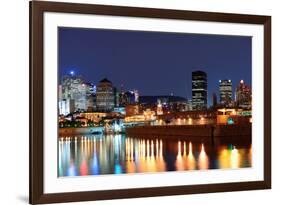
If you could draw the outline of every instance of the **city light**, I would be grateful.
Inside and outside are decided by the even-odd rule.
[[[118,133],[119,132],[121,132],[121,126],[116,123],[114,125],[114,131]]]
[[[193,73],[192,89],[195,99],[187,99],[176,95],[160,96],[144,96],[136,90],[123,89],[121,90],[105,77],[94,86],[92,82],[87,82],[80,76],[70,77],[75,75],[75,71],[70,71],[63,80],[59,88],[58,115],[59,129],[59,176],[69,176],[131,173],[167,171],[171,166],[175,170],[196,170],[214,168],[248,167],[252,163],[241,161],[251,159],[249,154],[236,148],[225,149],[223,144],[216,144],[218,140],[214,140],[215,146],[211,147],[202,136],[207,137],[211,135],[217,138],[220,133],[239,135],[239,126],[243,126],[243,132],[248,128],[252,120],[251,101],[251,89],[241,80],[235,91],[235,101],[232,97],[232,80],[226,79],[219,80],[218,89],[220,93],[220,101],[213,107],[207,107],[207,74],[200,71]],[[195,135],[200,141],[192,141]],[[217,164],[213,160],[213,154],[217,159]],[[237,132],[233,132],[237,125]],[[218,128],[222,131],[217,133]],[[230,101],[226,103],[230,96]],[[244,105],[248,107],[240,107]]]
[[[237,168],[239,167],[240,159],[239,153],[237,149],[235,147],[235,145],[231,151],[231,168]]]
[[[193,154],[192,148],[192,144],[193,143],[189,142],[189,149],[188,153],[187,160],[188,169],[190,170],[194,170],[196,167],[196,160]]]
[[[208,169],[209,165],[209,160],[207,155],[205,151],[204,144],[201,145],[201,150],[199,156],[198,163],[199,169]]]
[[[235,123],[234,122],[232,118],[229,118],[227,122],[227,124],[231,125]]]

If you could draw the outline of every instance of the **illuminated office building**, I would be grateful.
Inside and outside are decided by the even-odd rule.
[[[247,109],[251,109],[252,98],[252,94],[250,86],[246,85],[243,80],[241,80],[236,89],[235,94],[235,101],[237,106],[241,108]]]
[[[69,99],[74,101],[74,110],[77,111],[86,111],[87,109],[87,94],[86,96],[88,86],[84,83],[82,78],[81,76],[77,76],[72,72],[68,75],[63,76],[61,85],[61,89],[59,86],[59,95],[60,100],[67,100]]]
[[[96,91],[96,107],[98,111],[107,112],[113,111],[115,103],[114,90],[112,83],[108,79],[104,78],[106,79],[101,80],[97,86]]]
[[[59,106],[64,107],[62,106],[71,104],[71,108],[73,103],[74,107],[74,108],[69,110],[74,110],[71,112],[80,111],[93,111],[94,109],[94,85],[91,83],[85,83],[81,76],[77,76],[72,70],[69,75],[67,75],[63,76],[61,83],[58,88],[59,102]]]
[[[220,100],[220,104],[224,106],[228,107],[232,106],[232,81],[230,80],[219,80],[219,86]]]
[[[192,73],[192,109],[195,110],[203,110],[207,109],[207,75],[205,72],[201,71],[195,71],[193,72]]]

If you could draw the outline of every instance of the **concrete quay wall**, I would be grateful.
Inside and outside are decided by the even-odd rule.
[[[131,127],[126,129],[126,133],[129,135],[135,136],[139,135],[140,136],[150,135],[157,136],[172,136],[195,137],[232,137],[251,136],[251,124],[247,124],[243,125],[179,125],[157,126],[141,126]]]

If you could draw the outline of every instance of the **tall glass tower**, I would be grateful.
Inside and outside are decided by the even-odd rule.
[[[220,104],[225,106],[228,107],[232,105],[232,81],[230,80],[219,80],[219,84],[220,98]]]
[[[205,72],[201,71],[195,71],[193,72],[192,73],[192,109],[195,110],[206,110],[207,108],[207,75]]]

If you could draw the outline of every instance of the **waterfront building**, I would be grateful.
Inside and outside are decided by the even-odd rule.
[[[193,72],[192,73],[192,109],[195,110],[206,110],[207,108],[207,75],[205,72],[201,71],[195,71]]]
[[[156,116],[154,115],[156,115],[155,111],[148,109],[147,109],[143,111],[143,115],[145,118],[145,120],[149,121],[156,120]]]
[[[139,113],[139,105],[137,104],[129,104],[131,105],[126,105],[125,110],[126,116],[131,116],[140,114]]]
[[[219,86],[220,100],[220,104],[226,107],[231,107],[232,105],[232,81],[228,79],[226,80],[219,80]]]
[[[106,79],[101,80],[97,86],[96,95],[96,108],[98,111],[109,112],[113,110],[115,103],[114,93],[114,89],[112,84],[109,80],[105,78]]]
[[[138,123],[145,122],[146,120],[144,115],[134,115],[132,116],[126,116],[124,120],[125,123],[132,123],[134,122],[140,124]]]
[[[86,113],[81,113],[80,112],[79,117],[84,118],[88,120],[92,121],[96,123],[100,122],[103,118],[107,117],[108,113],[98,112],[84,112]]]
[[[243,109],[239,108],[233,109],[235,108],[223,108],[217,110],[217,124],[241,124],[245,125],[246,124],[251,123],[252,113],[251,111],[243,111]]]
[[[250,86],[246,85],[244,81],[242,80],[241,80],[238,85],[235,92],[235,100],[236,106],[240,107],[241,108],[247,109],[251,109],[252,97],[251,89]]]

